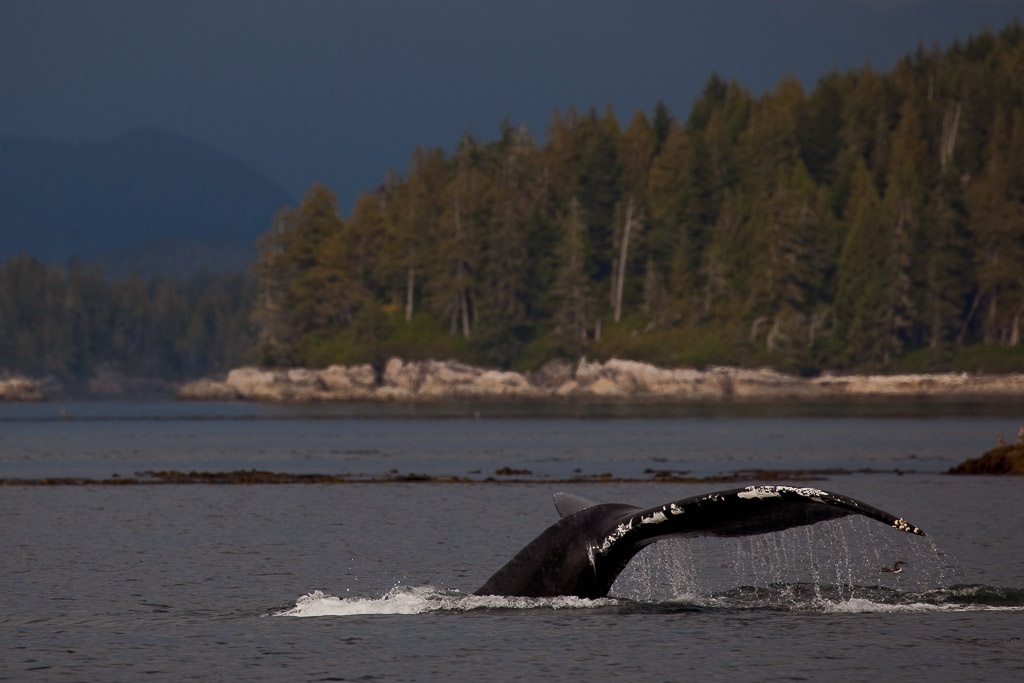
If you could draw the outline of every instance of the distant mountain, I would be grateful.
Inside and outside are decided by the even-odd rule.
[[[255,169],[196,140],[161,130],[147,128],[130,130],[105,143],[76,143],[0,136],[0,261],[24,251],[45,261],[64,265],[73,257],[102,261],[112,274],[137,266],[141,271],[174,274],[207,266],[217,269],[236,269],[255,256],[255,240],[267,229],[276,210],[294,202],[287,192]]]

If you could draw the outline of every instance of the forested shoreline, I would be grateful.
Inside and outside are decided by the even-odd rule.
[[[499,138],[485,143],[467,132],[451,156],[436,148],[414,150],[406,176],[390,171],[377,189],[361,194],[345,219],[331,190],[315,184],[297,207],[283,208],[264,237],[250,275],[201,276],[185,280],[106,279],[87,262],[56,269],[25,255],[0,265],[0,371],[82,377],[108,366],[130,375],[188,378],[224,371],[245,361],[279,367],[369,363],[381,369],[388,358],[451,358],[488,367],[531,370],[554,358],[631,359],[670,367],[769,366],[788,372],[1022,371],[1024,362],[1024,28],[1017,24],[940,50],[920,48],[884,74],[865,67],[826,74],[809,93],[791,77],[760,97],[713,74],[685,119],[658,103],[650,114],[638,110],[624,126],[611,109],[554,111],[541,145],[526,128],[501,123]]]
[[[299,207],[283,210],[261,244],[256,319],[260,322],[259,360],[268,365],[321,367],[331,363],[382,362],[386,357],[454,357],[491,366],[530,369],[553,357],[631,358],[668,366],[717,364],[766,365],[809,374],[831,367],[864,371],[1024,368],[1020,339],[1024,302],[1024,29],[1014,24],[997,34],[984,33],[944,51],[920,49],[884,75],[866,67],[824,76],[810,93],[789,77],[760,97],[712,75],[686,120],[676,119],[660,102],[650,117],[638,110],[624,127],[611,109],[555,112],[541,146],[526,129],[502,124],[499,139],[484,143],[467,132],[450,158],[438,149],[416,149],[406,178],[391,173],[377,189],[360,195],[350,217],[343,220],[330,190],[313,186]]]
[[[246,359],[257,337],[250,319],[255,290],[254,278],[244,273],[200,274],[183,278],[141,277],[106,278],[98,265],[75,260],[66,268],[45,265],[32,256],[20,255],[0,264],[0,380],[6,372],[76,384],[92,378],[108,377],[114,391],[121,379],[151,378],[175,381],[228,370]]]

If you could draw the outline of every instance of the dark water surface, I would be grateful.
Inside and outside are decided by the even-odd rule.
[[[543,415],[408,414],[388,407],[281,407],[114,402],[66,404],[64,420],[56,404],[0,406],[0,477],[129,475],[139,469],[266,469],[291,472],[489,474],[505,466],[531,469],[537,483],[389,483],[333,485],[0,487],[0,678],[7,680],[319,680],[528,679],[733,680],[1021,680],[1024,676],[1024,479],[944,476],[939,472],[990,447],[999,433],[1011,438],[1024,420],[998,411],[943,411],[892,418],[869,412],[800,415],[738,413]],[[924,540],[857,518],[746,539],[700,539],[659,543],[640,554],[612,589],[614,598],[600,601],[478,598],[467,595],[556,517],[550,495],[559,489],[542,478],[605,472],[630,477],[656,467],[710,474],[748,468],[815,469],[834,467],[910,471],[914,474],[853,474],[814,483],[901,515],[931,534]],[[651,505],[726,487],[720,485],[582,482],[571,489],[593,499]],[[900,575],[877,572],[897,559],[909,563]]]

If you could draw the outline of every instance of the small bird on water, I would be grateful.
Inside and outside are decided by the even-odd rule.
[[[902,572],[902,567],[907,563],[903,561],[896,561],[892,567],[884,567],[879,570],[879,572],[884,573],[898,573]]]

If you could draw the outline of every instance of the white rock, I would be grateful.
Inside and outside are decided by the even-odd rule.
[[[596,380],[581,389],[580,393],[594,396],[605,397],[619,397],[624,396],[628,393],[623,387],[606,377],[598,377]]]

